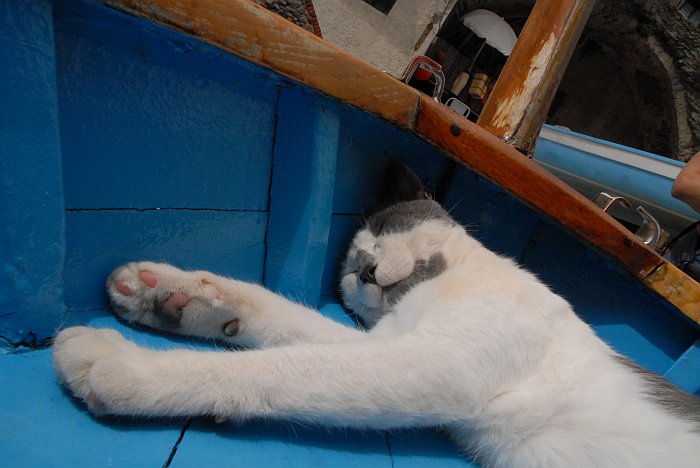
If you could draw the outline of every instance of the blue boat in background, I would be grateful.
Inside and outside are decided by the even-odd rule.
[[[0,131],[0,455],[3,466],[336,466],[438,467],[473,466],[438,430],[375,432],[307,427],[293,423],[269,421],[216,424],[211,420],[136,420],[125,418],[96,418],[59,386],[51,365],[51,337],[62,327],[79,324],[116,328],[135,342],[156,348],[213,346],[128,327],[111,315],[103,284],[110,270],[130,260],[148,259],[258,282],[293,299],[314,305],[333,319],[352,323],[337,298],[337,265],[352,234],[376,202],[387,161],[397,157],[413,168],[447,208],[491,249],[516,259],[573,304],[578,314],[620,352],[690,392],[700,395],[700,287],[587,199],[588,181],[595,181],[668,218],[669,229],[677,229],[694,214],[662,199],[679,164],[650,155],[642,155],[663,169],[640,168],[624,159],[606,157],[622,148],[564,130],[548,128],[541,134],[534,160],[582,191],[585,196],[482,128],[371,66],[246,0],[180,2],[173,0],[58,0],[12,1],[0,3],[0,81],[3,91]],[[629,181],[624,165],[636,166]],[[593,148],[608,147],[603,157]]]
[[[587,197],[592,199],[602,191],[624,197],[633,205],[645,207],[671,235],[675,235],[696,220],[697,214],[687,205],[671,197],[671,188],[677,175],[683,167],[684,163],[650,153],[580,134],[563,128],[545,125],[540,134],[534,154],[535,161]],[[641,219],[633,209],[617,209],[612,212],[616,217],[634,225],[641,225]]]

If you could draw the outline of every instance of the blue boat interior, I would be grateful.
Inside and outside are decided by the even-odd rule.
[[[61,327],[78,324],[115,328],[140,344],[161,349],[183,346],[209,349],[216,345],[130,327],[112,318],[103,283],[111,270],[130,260],[166,261],[185,269],[201,269],[260,283],[291,298],[316,307],[339,321],[354,323],[339,303],[335,275],[347,243],[376,203],[387,160],[398,157],[412,167],[448,210],[489,248],[518,260],[574,305],[577,312],[614,348],[691,392],[700,394],[700,344],[697,326],[617,266],[552,221],[426,143],[366,113],[170,29],[89,1],[1,2],[0,7],[0,56],[10,67],[0,75],[5,91],[0,144],[0,336],[0,450],[4,466],[383,466],[401,468],[416,466],[470,466],[470,462],[437,429],[372,431],[319,428],[281,420],[215,424],[210,419],[163,420],[96,418],[59,386],[51,366],[50,337]]]

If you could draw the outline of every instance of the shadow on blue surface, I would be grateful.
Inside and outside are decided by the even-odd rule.
[[[101,466],[163,466],[176,448],[170,466],[201,466],[214,464],[218,466],[365,466],[410,467],[437,463],[441,466],[471,466],[444,435],[432,430],[367,431],[352,429],[336,429],[285,421],[255,420],[239,424],[230,422],[218,424],[210,418],[194,418],[189,425],[184,419],[108,417],[95,417],[88,412],[84,404],[64,390],[57,381],[51,363],[51,349],[0,354],[0,388],[9,389],[0,395],[0,412],[4,415],[0,422],[0,451],[9,467],[31,459],[29,466]],[[75,315],[68,325],[85,325],[101,328],[114,328],[139,345],[157,349],[185,348],[211,350],[214,344],[130,327],[119,321],[106,310]],[[349,325],[354,322],[331,297],[323,297],[319,305],[324,314]]]
[[[0,412],[4,415],[0,419],[0,450],[4,466],[160,466],[166,462],[173,446],[179,437],[181,424],[177,421],[151,420],[144,424],[135,424],[133,420],[120,418],[96,419],[88,413],[85,406],[66,393],[58,383],[51,365],[51,351],[47,349],[28,353],[0,355]]]

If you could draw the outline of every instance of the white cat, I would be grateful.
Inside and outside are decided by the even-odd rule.
[[[401,189],[392,205],[372,216],[353,240],[341,272],[341,287],[345,304],[373,327],[368,332],[343,326],[259,286],[200,272],[185,272],[168,265],[143,262],[127,264],[113,272],[106,285],[117,313],[128,321],[183,334],[215,339],[260,349],[234,352],[156,351],[138,347],[113,330],[76,327],[61,331],[54,341],[54,363],[61,380],[97,414],[152,416],[212,415],[218,419],[286,418],[328,425],[373,428],[441,426],[472,456],[487,467],[700,467],[700,399],[683,392],[616,354],[577,317],[568,303],[510,260],[492,253],[475,240],[436,203],[427,198],[417,177],[401,167],[395,169],[390,185]]]

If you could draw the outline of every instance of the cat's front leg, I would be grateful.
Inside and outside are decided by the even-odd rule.
[[[128,321],[180,334],[220,340],[242,345],[260,347],[303,342],[316,342],[360,339],[367,335],[363,332],[344,326],[321,315],[316,311],[292,302],[257,285],[221,277],[205,271],[184,271],[170,265],[148,262],[133,262],[116,269],[107,280],[107,289],[117,314]]]
[[[140,416],[215,416],[219,418],[240,420],[252,417],[270,417],[300,420],[334,426],[381,428],[439,425],[460,419],[459,413],[470,406],[471,385],[459,369],[465,356],[440,346],[427,352],[420,344],[425,340],[412,338],[372,339],[356,342],[305,344],[239,352],[199,352],[188,350],[153,351],[135,346],[113,331],[77,327],[64,330],[57,336],[54,348],[54,364],[62,382],[88,404],[93,413]],[[444,358],[451,351],[452,359]]]
[[[117,331],[110,329],[100,329],[80,326],[63,329],[56,337],[53,344],[53,357],[54,367],[62,384],[69,388],[76,396],[85,402],[90,410],[97,415],[109,411],[100,395],[95,394],[91,380],[91,373],[94,369],[94,365],[101,360],[115,356],[125,359],[136,365],[144,360],[142,355],[145,350],[127,340]],[[131,385],[131,382],[117,383],[117,390],[119,385]]]

